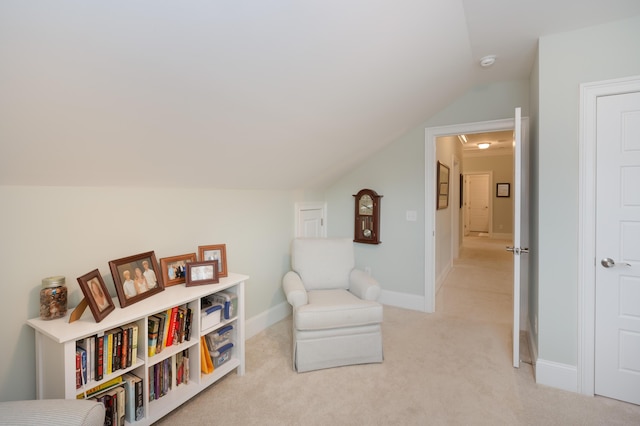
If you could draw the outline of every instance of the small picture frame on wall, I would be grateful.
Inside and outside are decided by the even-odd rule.
[[[497,183],[496,188],[496,197],[510,197],[510,183]]]
[[[445,209],[448,207],[449,193],[449,167],[438,161],[437,164],[437,195],[436,202],[437,210]]]

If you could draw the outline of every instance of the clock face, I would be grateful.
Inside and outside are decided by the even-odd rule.
[[[373,215],[373,201],[371,197],[367,194],[364,194],[359,200],[359,213],[362,215]]]

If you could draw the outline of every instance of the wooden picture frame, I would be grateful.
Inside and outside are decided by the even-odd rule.
[[[219,244],[215,245],[198,246],[199,261],[215,260],[219,260],[218,269],[218,277],[227,277],[228,275],[227,267],[226,246],[225,244]]]
[[[497,183],[496,186],[496,197],[506,197],[506,198],[510,197],[510,183]]]
[[[82,276],[77,278],[78,283],[97,324],[99,322],[115,309],[115,306],[100,273],[98,269],[96,269]]]
[[[189,253],[160,259],[160,267],[162,271],[164,286],[167,287],[185,283],[186,271],[186,264],[197,261],[196,253]]]
[[[164,290],[163,274],[155,274],[159,269],[154,251],[151,251],[111,261],[109,263],[121,309],[125,307],[151,296]]]
[[[192,262],[186,264],[186,280],[185,285],[188,287],[209,284],[214,284],[219,283],[219,260],[208,260],[206,261]]]
[[[437,210],[444,209],[448,208],[449,192],[449,167],[445,165],[439,161],[437,161],[437,189],[436,206]]]

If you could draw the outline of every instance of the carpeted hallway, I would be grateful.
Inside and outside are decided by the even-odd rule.
[[[291,367],[291,317],[265,330],[247,342],[247,374],[243,377],[231,374],[157,423],[169,425],[397,425],[625,425],[640,424],[640,407],[600,397],[592,398],[535,384],[531,365],[524,363],[517,369],[511,368],[511,255],[504,250],[506,242],[480,238],[467,238],[460,256],[438,294],[436,314],[429,314],[386,306],[383,330],[385,361],[381,364],[353,366],[296,374]]]

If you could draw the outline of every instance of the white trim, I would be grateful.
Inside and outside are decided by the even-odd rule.
[[[514,118],[509,119],[461,124],[446,126],[425,128],[425,135],[425,248],[425,293],[423,311],[428,312],[435,312],[436,287],[435,266],[435,181],[434,165],[436,160],[436,137],[471,133],[488,132],[510,130],[514,128]],[[523,122],[527,122],[527,118],[523,118]]]
[[[423,311],[424,305],[424,298],[421,296],[412,294],[396,292],[386,290],[382,290],[381,295],[378,301],[384,305],[388,305],[418,311]]]
[[[587,395],[594,395],[595,385],[595,263],[596,196],[596,129],[597,97],[640,91],[640,76],[627,78],[580,84],[579,156],[579,205],[578,260],[578,325],[577,392]]]
[[[291,315],[292,309],[288,302],[285,301],[247,320],[245,324],[245,337],[248,339],[256,335],[265,329]]]
[[[536,368],[536,383],[572,392],[577,392],[577,367],[545,360],[539,359],[535,362]]]
[[[449,273],[453,268],[452,263],[450,262],[436,279],[436,294],[439,292],[445,281]]]

